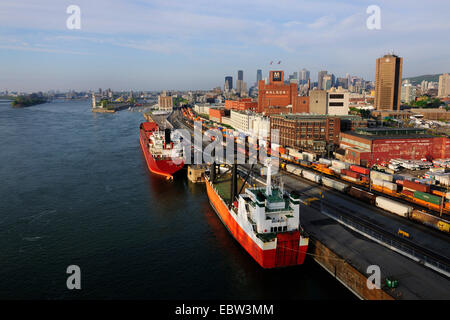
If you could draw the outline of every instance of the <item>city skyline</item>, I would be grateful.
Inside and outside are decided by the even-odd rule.
[[[0,66],[2,70],[0,77],[0,90],[18,91],[85,90],[101,87],[116,90],[204,90],[223,85],[224,76],[236,74],[237,70],[244,70],[244,83],[253,84],[257,68],[263,70],[263,79],[271,69],[285,70],[287,74],[305,68],[310,71],[313,83],[321,69],[342,77],[347,73],[375,81],[375,59],[391,51],[404,58],[403,76],[407,77],[449,72],[450,60],[447,55],[450,44],[443,40],[450,31],[450,22],[445,18],[450,6],[449,2],[425,3],[417,1],[408,4],[379,1],[381,12],[381,30],[369,30],[366,26],[368,1],[358,1],[309,3],[305,1],[283,1],[275,9],[269,1],[251,1],[239,2],[240,11],[232,10],[238,4],[234,1],[207,6],[204,0],[193,1],[188,4],[178,1],[145,1],[129,4],[124,1],[109,2],[101,1],[92,2],[82,1],[76,4],[81,8],[81,30],[69,30],[66,26],[68,4],[46,0],[37,4],[27,1],[0,4]],[[429,50],[438,46],[440,50]]]

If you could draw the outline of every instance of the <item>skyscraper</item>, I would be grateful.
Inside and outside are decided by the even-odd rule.
[[[236,82],[236,91],[241,94],[242,92],[246,90],[244,87],[243,76],[243,72],[242,70],[238,70],[238,78]]]
[[[319,71],[318,76],[318,89],[321,90],[323,89],[323,78],[327,73],[327,71]]]
[[[259,81],[262,80],[262,71],[263,70],[259,69],[257,71],[256,80],[257,85]]]
[[[322,81],[322,90],[329,90],[332,86],[333,84],[332,75],[327,75],[329,74],[325,75],[324,74]]]
[[[402,75],[402,65],[403,59],[395,55],[389,54],[377,59],[376,64],[375,98],[375,109],[380,110],[399,110],[400,104],[401,83]]]
[[[450,76],[447,72],[447,74],[443,74],[439,76],[439,82],[438,93],[438,97],[446,97],[450,95]]]
[[[232,90],[233,88],[232,80],[232,76],[226,76],[225,79],[224,91],[228,91],[227,92]]]
[[[308,69],[303,68],[299,73],[299,84],[302,85],[307,84],[309,79],[310,79],[310,71],[306,70]]]
[[[243,71],[242,70],[238,70],[238,80],[243,80]]]

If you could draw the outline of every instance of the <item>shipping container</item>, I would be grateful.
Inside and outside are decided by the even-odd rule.
[[[401,216],[408,218],[413,209],[413,207],[409,206],[387,198],[381,196],[377,196],[375,202],[376,206],[387,211],[395,214]]]
[[[345,175],[341,175],[341,178],[344,180],[352,182],[359,182],[359,179]]]
[[[412,197],[414,196],[414,192],[409,190],[402,190],[402,191],[401,193],[407,196]]]
[[[396,192],[397,190],[397,184],[391,182],[385,181],[383,183],[383,187],[391,191],[392,191]]]
[[[359,180],[360,176],[360,173],[354,171],[343,169],[341,170],[341,174],[354,178]]]
[[[287,150],[289,153],[289,155],[294,157],[300,160],[304,159],[303,158],[302,153],[297,151],[297,150],[291,148],[287,148]]]
[[[374,194],[352,186],[348,192],[349,195],[353,197],[361,200],[372,205],[376,204],[375,203],[376,196]]]
[[[312,172],[307,170],[303,170],[302,175],[304,178],[314,182],[319,183],[321,182],[321,176]]]
[[[370,174],[370,170],[367,168],[360,167],[355,165],[351,165],[350,167],[350,171],[351,170],[355,172],[359,172],[358,173],[366,175]]]
[[[414,197],[416,198],[439,206],[441,203],[441,198],[431,194],[422,192],[420,191],[415,191],[414,193]]]
[[[372,186],[376,186],[383,187],[384,183],[384,180],[378,179],[372,179]]]
[[[378,179],[387,181],[392,182],[393,180],[393,175],[376,171],[373,171],[373,169],[370,173],[370,178],[373,179]]]
[[[295,165],[290,164],[286,164],[285,167],[286,171],[301,177],[303,169]]]
[[[332,166],[335,167],[342,169],[349,169],[350,165],[349,163],[348,165],[348,163],[337,160],[332,160]]]
[[[337,181],[326,177],[322,177],[322,184],[327,187],[335,189],[342,192],[346,192],[350,187],[348,184]]]
[[[303,154],[303,160],[304,160],[311,161],[309,162],[315,161],[316,156],[315,155],[315,154],[310,153],[306,152],[301,153]]]
[[[332,165],[332,161],[324,158],[320,158],[319,161],[319,163],[326,164],[328,166]]]

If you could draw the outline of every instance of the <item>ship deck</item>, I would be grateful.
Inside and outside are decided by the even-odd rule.
[[[231,196],[231,173],[228,173],[223,175],[216,179],[214,185],[222,199],[226,202],[229,203]],[[238,190],[236,191],[239,191],[242,186],[244,182],[242,179],[238,178],[237,181],[237,186]]]

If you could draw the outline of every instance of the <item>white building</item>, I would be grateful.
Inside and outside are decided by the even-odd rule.
[[[194,111],[199,114],[208,114],[209,116],[209,110],[211,106],[210,104],[195,104],[194,107]]]
[[[260,138],[265,139],[269,136],[270,132],[270,118],[253,112],[247,111],[240,111],[230,110],[230,118],[224,117],[222,119],[222,123],[227,124],[233,127],[234,129],[247,134],[251,136]]]
[[[231,110],[230,113],[230,120],[231,124],[230,125],[236,130],[238,130],[242,132],[248,132],[249,130],[250,117],[250,113]]]
[[[408,82],[402,85],[401,90],[401,101],[405,103],[408,103],[412,101],[415,101],[416,95],[416,90],[415,86],[412,86],[412,84]]]
[[[348,115],[349,111],[349,92],[341,88],[336,89],[334,88],[328,91],[327,110],[326,114],[331,115]]]

